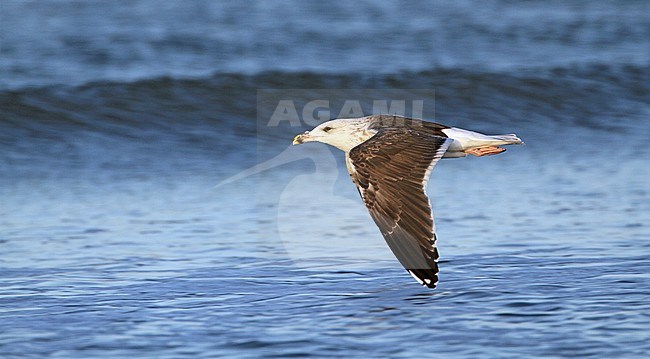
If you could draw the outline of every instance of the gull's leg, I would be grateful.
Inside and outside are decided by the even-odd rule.
[[[464,152],[478,157],[498,154],[503,152],[507,150],[504,148],[499,147],[495,146],[488,146],[486,147],[474,148],[466,150]]]

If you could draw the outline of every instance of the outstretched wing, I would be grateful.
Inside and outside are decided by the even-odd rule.
[[[453,140],[421,131],[405,128],[380,129],[376,135],[351,150],[348,157],[350,173],[373,219],[379,228],[388,245],[399,261],[418,282],[434,289],[438,281],[438,253],[436,247],[436,239],[431,205],[425,190],[432,168],[443,155]]]

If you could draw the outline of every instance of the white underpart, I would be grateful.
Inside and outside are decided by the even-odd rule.
[[[524,143],[515,134],[501,135],[485,135],[477,132],[451,127],[453,128],[444,129],[441,131],[450,138],[454,140],[444,157],[463,157],[467,155],[463,152],[469,149],[491,146],[496,146],[514,144],[520,144]]]
[[[348,170],[348,173],[352,174],[356,174],[356,169],[349,156],[349,152],[346,152],[345,154],[345,158],[346,166]],[[361,194],[362,199],[364,199],[363,196],[363,194]]]

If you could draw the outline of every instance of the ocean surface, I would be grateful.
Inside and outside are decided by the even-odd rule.
[[[0,358],[404,357],[487,358],[560,357],[647,358],[650,354],[650,16],[647,1],[504,1],[409,2],[189,1],[1,1],[0,6]],[[345,170],[342,153],[317,144],[290,146],[293,136],[311,127],[304,114],[335,117],[358,104],[365,115],[376,111],[375,100],[404,101],[406,114],[414,114],[421,99],[425,119],[490,134],[515,133],[527,143],[497,156],[443,160],[435,167],[428,190],[432,199],[441,255],[439,288],[421,288],[396,261],[371,220]],[[296,107],[297,120],[273,116],[282,100]],[[330,101],[318,111],[302,111],[311,100]]]

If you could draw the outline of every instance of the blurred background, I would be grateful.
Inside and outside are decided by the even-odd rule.
[[[414,3],[405,1],[318,2],[314,1],[0,1],[0,357],[69,357],[362,356],[414,357],[441,354],[449,357],[604,356],[645,357],[650,351],[650,275],[650,170],[648,166],[650,124],[650,3],[646,1],[467,1]],[[433,121],[487,133],[517,133],[527,144],[495,157],[441,161],[430,182],[442,258],[440,287],[434,291],[419,288],[392,256],[364,209],[342,163],[342,154],[316,147],[288,148],[293,136],[309,127],[269,126],[260,111],[258,92],[263,89],[328,89],[334,98],[338,88],[365,100],[414,98],[417,88],[435,92]],[[286,155],[265,171],[216,188],[217,183],[282,153]],[[354,259],[345,249],[363,238],[370,256]],[[330,178],[299,177],[322,173],[317,164],[334,162]],[[312,247],[306,260],[295,253],[302,241]]]

